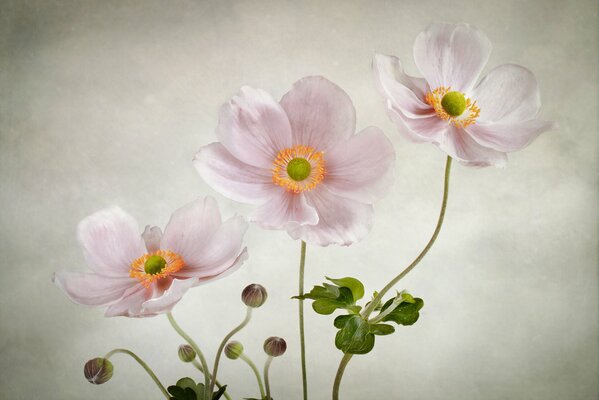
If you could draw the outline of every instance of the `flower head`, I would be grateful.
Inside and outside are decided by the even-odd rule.
[[[295,239],[301,239],[313,244],[324,246],[331,244],[348,245],[365,237],[371,228],[373,211],[372,203],[383,195],[391,182],[395,154],[391,143],[378,128],[370,127],[355,135],[355,112],[352,102],[344,91],[323,77],[306,77],[295,83],[290,91],[278,102],[264,90],[245,87],[221,108],[217,134],[220,142],[202,147],[193,161],[202,178],[217,191],[232,199],[258,206],[248,218],[266,229],[285,229]]]
[[[266,339],[264,343],[263,348],[266,354],[272,357],[277,357],[282,355],[286,352],[287,346],[286,341],[282,338],[273,336]]]
[[[189,288],[218,278],[240,266],[247,257],[247,250],[241,246],[248,223],[241,217],[233,217],[223,223],[216,202],[210,197],[190,203],[174,212],[163,233],[160,228],[147,226],[141,235],[136,221],[128,214],[119,208],[106,209],[87,217],[80,222],[78,229],[78,238],[92,273],[57,271],[53,281],[76,303],[93,306],[107,306],[106,316],[146,317],[169,312]]]
[[[536,80],[532,72],[518,65],[506,64],[495,68],[476,85],[479,75],[487,62],[491,51],[491,43],[484,34],[468,24],[457,24],[435,23],[417,37],[414,46],[414,60],[425,78],[415,78],[404,73],[400,62],[396,57],[376,54],[373,64],[377,86],[386,100],[388,114],[397,126],[399,131],[412,141],[433,143],[463,164],[474,166],[505,165],[508,153],[524,148],[542,133],[555,127],[553,122],[543,121],[536,119],[540,106],[540,96]]]

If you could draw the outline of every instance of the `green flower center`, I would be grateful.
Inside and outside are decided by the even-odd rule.
[[[309,161],[303,158],[294,158],[287,164],[287,171],[288,175],[292,180],[297,181],[302,181],[309,177],[311,172],[311,165]]]
[[[144,268],[145,273],[150,275],[154,275],[160,273],[165,267],[167,263],[165,259],[158,255],[152,255],[145,261]]]
[[[459,116],[465,111],[466,107],[466,100],[463,94],[456,91],[452,91],[444,95],[441,101],[441,104],[443,108],[450,116],[455,117]]]

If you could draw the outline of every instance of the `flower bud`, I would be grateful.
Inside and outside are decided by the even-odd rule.
[[[106,382],[112,378],[113,374],[113,366],[111,362],[107,359],[103,358],[94,358],[86,363],[84,367],[84,376],[90,383],[98,385]]]
[[[196,353],[193,348],[189,345],[185,344],[179,346],[178,351],[178,355],[181,360],[181,361],[186,362],[186,363],[191,362],[195,359],[196,355]]]
[[[273,357],[277,357],[282,355],[285,353],[287,346],[285,340],[279,337],[269,337],[264,343],[264,350],[266,354]]]
[[[238,358],[242,355],[244,348],[242,344],[240,342],[236,341],[230,341],[226,346],[224,351],[227,358],[234,360]]]
[[[257,308],[263,305],[267,298],[267,293],[266,289],[262,286],[258,284],[251,284],[244,289],[242,293],[242,301],[248,306],[253,308]]]

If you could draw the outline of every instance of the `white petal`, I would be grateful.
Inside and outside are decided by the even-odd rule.
[[[534,119],[529,121],[519,122],[491,123],[478,123],[468,126],[466,129],[475,141],[484,146],[492,148],[499,151],[507,152],[511,152],[519,150],[527,146],[537,137],[542,133],[556,128],[556,124],[553,122]]]
[[[153,292],[152,288],[146,289],[140,282],[134,286],[126,290],[126,291],[122,298],[108,307],[104,315],[107,317],[122,316],[131,317],[135,317],[152,316],[150,315],[144,315],[142,309],[142,304],[152,296]]]
[[[473,86],[489,58],[492,47],[490,42],[486,36],[475,28],[467,24],[458,24],[436,23],[431,25],[416,38],[414,45],[414,58],[417,66],[424,76],[432,89],[442,86],[448,86],[455,91],[468,92]]]
[[[114,207],[97,212],[83,219],[78,226],[78,239],[83,249],[86,259],[91,267],[96,273],[107,276],[128,276],[131,263],[146,253],[145,245],[140,235],[140,231],[137,222],[128,214],[118,207]]]
[[[426,117],[410,118],[403,114],[400,111],[389,106],[387,110],[389,116],[396,126],[400,134],[405,138],[413,142],[420,143],[428,142],[431,143],[439,143],[442,139],[446,131],[449,127],[448,123],[440,118],[436,114]]]
[[[160,248],[160,244],[162,236],[162,232],[160,228],[156,226],[147,225],[142,233],[142,237],[145,243],[147,251],[150,253],[156,251]]]
[[[223,195],[236,201],[253,204],[262,204],[272,196],[277,187],[272,181],[272,170],[259,168],[241,162],[228,152],[224,146],[219,143],[213,143],[201,148],[193,160],[195,166],[200,175],[210,186]]]
[[[451,156],[465,165],[479,167],[491,166],[504,167],[507,162],[507,157],[505,153],[480,145],[464,130],[452,126],[447,130],[445,140],[438,146]]]
[[[79,304],[94,306],[108,305],[120,299],[124,295],[125,291],[136,284],[137,280],[127,277],[112,277],[91,273],[68,272],[63,271],[55,273],[53,280],[56,285],[61,288],[72,301]]]
[[[251,222],[255,222],[262,227],[268,229],[287,229],[288,226],[309,224],[312,225],[318,223],[318,216],[315,209],[307,203],[304,194],[297,194],[288,192],[281,188],[268,202],[254,210],[248,217]]]
[[[393,169],[395,158],[395,152],[392,144],[379,128],[369,127],[333,149],[326,154],[326,167],[327,171],[325,181],[327,188],[335,194],[365,203],[372,203],[386,193],[393,181]]]
[[[241,161],[247,164],[263,168],[270,168],[280,149],[291,147],[291,128],[285,112],[279,104],[265,91],[248,87],[243,87],[238,95],[233,97],[230,102],[221,107],[217,132],[218,138],[228,151]]]
[[[197,279],[190,278],[192,279],[173,279],[170,287],[166,290],[158,297],[152,298],[142,303],[141,308],[141,314],[147,316],[163,314],[171,311],[174,306],[178,303],[186,292],[197,283]]]
[[[354,134],[355,130],[355,110],[349,96],[338,86],[322,77],[314,76],[303,78],[295,83],[292,88],[281,100],[281,104],[288,116],[292,128],[293,144],[313,147],[318,151],[326,151],[339,142]]]

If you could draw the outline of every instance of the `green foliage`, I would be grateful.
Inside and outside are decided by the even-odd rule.
[[[403,302],[396,306],[396,308],[383,318],[382,321],[392,321],[399,325],[409,326],[414,324],[419,318],[419,310],[424,306],[423,300],[419,298],[414,298],[409,295],[403,294],[404,298]],[[385,312],[393,303],[394,299],[389,299],[383,306],[381,312]]]
[[[328,278],[325,278],[334,284],[324,282],[322,286],[314,286],[312,290],[302,296],[296,296],[293,298],[302,299],[310,299],[315,301],[311,304],[315,312],[322,315],[329,315],[338,309],[344,309],[353,314],[360,313],[361,307],[356,305],[356,301],[362,298],[364,294],[364,286],[360,281],[354,278],[348,277],[337,279]]]
[[[171,396],[170,400],[205,400],[205,386],[201,383],[196,384],[192,378],[186,377],[178,380],[176,384],[168,387],[167,390]],[[211,400],[217,400],[221,398],[226,390],[226,384],[214,393]]]

